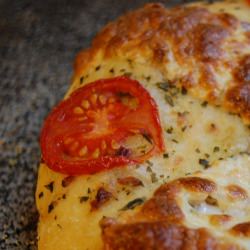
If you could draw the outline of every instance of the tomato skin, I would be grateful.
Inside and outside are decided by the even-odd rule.
[[[161,152],[165,149],[162,137],[162,132],[156,104],[149,94],[137,81],[124,77],[117,77],[115,78],[98,80],[82,87],[73,92],[68,99],[64,100],[55,107],[44,122],[40,138],[40,143],[42,151],[42,157],[45,163],[53,170],[62,173],[72,175],[76,175],[93,174],[105,170],[130,164],[140,163],[152,156]],[[96,159],[92,158],[84,159],[70,155],[65,155],[62,144],[68,134],[77,133],[73,136],[77,141],[81,134],[85,141],[90,146],[96,146],[99,137],[109,141],[115,138],[119,140],[124,137],[128,131],[133,129],[139,131],[145,130],[152,137],[153,145],[152,149],[143,155],[135,157],[131,157],[125,154],[129,150],[122,151],[122,155],[113,154],[102,155]],[[97,91],[102,93],[109,92],[115,93],[122,92],[128,93],[139,100],[139,104],[135,111],[116,103],[112,106],[111,110],[114,114],[109,127],[107,133],[94,135],[93,130],[88,129],[89,123],[80,123],[77,119],[80,117],[71,114],[72,107],[81,100],[89,98],[89,93],[93,93]],[[87,112],[91,113],[91,110]]]

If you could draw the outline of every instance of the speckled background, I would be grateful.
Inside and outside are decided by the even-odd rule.
[[[88,47],[94,35],[104,24],[130,9],[140,6],[149,1],[143,0],[99,0],[83,1],[78,0],[64,1],[46,0],[42,1],[20,0],[0,0],[0,249],[36,249],[36,228],[38,216],[35,206],[34,196],[40,151],[38,141],[39,133],[42,122],[52,106],[62,98],[69,84],[72,73],[72,62],[77,52],[82,48]],[[169,6],[182,1],[166,1],[160,1]]]

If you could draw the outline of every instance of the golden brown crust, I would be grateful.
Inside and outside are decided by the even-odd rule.
[[[188,178],[183,178],[179,179],[180,183],[187,189],[194,192],[199,192],[210,193],[216,190],[216,184],[212,181],[207,179],[196,177],[190,177]]]
[[[242,237],[248,237],[249,239],[250,235],[250,222],[246,222],[244,223],[238,224],[234,226],[231,230],[232,233]]]
[[[226,187],[231,198],[237,200],[237,199],[239,200],[243,200],[248,198],[248,195],[246,189],[245,191],[242,187],[235,185],[229,185]]]
[[[210,218],[211,225],[212,224],[216,226],[224,225],[225,224],[231,220],[233,218],[229,215],[211,215]]]
[[[154,195],[150,200],[146,202],[141,211],[143,215],[144,216],[151,220],[166,220],[170,222],[174,222],[177,223],[181,222],[184,218],[184,215],[182,211],[176,201],[176,197],[180,191],[180,186],[178,182],[174,182],[174,183],[162,185],[159,189],[157,189]]]
[[[217,250],[232,250],[241,249],[236,246],[232,244],[224,244],[217,241],[214,237],[210,235],[208,231],[204,229],[190,229],[184,226],[173,224],[169,224],[168,222],[160,221],[155,222],[140,222],[135,224],[115,225],[111,227],[106,227],[104,230],[103,236],[105,240],[105,244],[104,249],[115,250],[113,249],[132,250],[149,250],[153,249],[164,250],[177,250],[181,249],[186,250],[206,250],[210,249]]]
[[[163,185],[155,191],[153,197],[146,202],[138,213],[129,219],[129,223],[120,223],[113,219],[109,218],[105,218],[101,221],[102,235],[104,242],[104,249],[114,250],[115,249],[160,249],[164,250],[187,249],[199,250],[212,249],[220,250],[229,249],[242,249],[232,243],[226,243],[222,240],[213,236],[210,232],[203,228],[191,229],[184,225],[184,221],[185,217],[178,201],[178,197],[181,191],[186,189],[192,192],[210,193],[216,190],[216,184],[206,179],[195,177],[189,177],[179,179]],[[223,225],[232,219],[230,215],[214,215],[209,217],[212,225]],[[249,223],[246,223],[234,226],[231,230],[232,233],[247,237],[249,234]]]
[[[238,113],[244,117],[246,122],[250,122],[250,93],[248,85],[249,79],[249,56],[250,58],[249,28],[250,24],[239,20],[231,14],[223,13],[213,13],[202,7],[190,7],[184,6],[171,9],[167,9],[161,4],[154,3],[145,5],[142,9],[127,13],[116,21],[109,24],[98,34],[94,40],[91,48],[80,53],[77,58],[75,64],[76,75],[80,77],[84,69],[91,65],[96,55],[100,52],[104,59],[118,56],[126,58],[135,58],[139,55],[156,68],[160,70],[166,78],[191,90],[193,94],[212,103],[219,104],[223,106],[232,112]],[[225,71],[231,73],[231,79],[223,79],[219,80]],[[180,69],[173,72],[173,65]]]
[[[250,54],[245,56],[240,60],[239,65],[234,71],[234,73],[235,85],[227,91],[226,96],[227,100],[232,111],[242,114],[248,119],[250,118],[250,86],[249,88],[250,82]]]

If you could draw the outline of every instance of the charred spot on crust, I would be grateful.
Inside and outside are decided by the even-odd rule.
[[[206,203],[212,206],[218,206],[218,202],[217,199],[216,199],[213,197],[209,195],[208,195],[206,199],[205,200]]]
[[[177,195],[180,190],[180,188],[177,183],[169,183],[171,184],[166,184],[161,186],[154,194],[154,195],[151,199],[146,202],[142,208],[141,212],[143,215],[155,220],[161,219],[165,219],[172,222],[178,222],[184,219],[184,215],[176,200]]]
[[[132,153],[131,150],[123,146],[120,146],[118,150],[116,152],[117,157],[118,156],[122,156],[127,157],[131,156]]]
[[[62,187],[66,187],[70,185],[73,181],[75,178],[74,176],[68,176],[64,178],[61,183],[62,185]]]
[[[52,193],[54,189],[54,181],[51,181],[51,182],[44,186],[44,187],[50,191]]]
[[[239,66],[236,70],[235,74],[235,78],[237,79],[240,84],[250,84],[250,55],[247,55],[240,61]]]
[[[207,62],[211,62],[214,60],[218,60],[223,54],[222,50],[220,47],[220,45],[225,38],[229,35],[229,32],[223,26],[219,26],[214,24],[200,24],[197,28],[197,40],[196,47],[197,53],[200,57],[202,61],[203,60]]]
[[[43,197],[44,195],[43,191],[42,193],[41,191],[38,196],[39,198],[39,199]]]
[[[144,249],[148,250],[153,249],[170,250],[187,249],[238,249],[235,245],[229,243],[225,244],[221,243],[214,238],[207,230],[203,229],[191,229],[184,226],[169,223],[165,221],[147,222],[142,222],[127,224],[118,224],[113,222],[110,225],[102,227],[103,231],[102,237],[103,237],[105,249],[115,250],[116,249],[131,250]]]
[[[198,192],[211,193],[215,191],[216,189],[216,185],[213,181],[206,179],[198,177],[185,177],[187,178],[183,178],[179,179],[180,182],[184,187],[185,188],[191,191]]]
[[[227,91],[226,96],[227,105],[235,112],[239,113],[244,116],[248,118],[250,118],[250,55],[246,55],[239,63],[239,66],[235,69],[235,73],[234,76],[236,84],[231,88]]]
[[[250,113],[249,115],[250,109],[250,85],[236,85],[227,91],[226,95],[226,99],[228,102],[228,104],[230,107],[234,112],[242,114],[248,117],[249,116],[250,118]]]
[[[231,232],[232,233],[238,236],[245,237],[250,237],[250,222],[243,222],[245,223],[241,223],[236,225],[230,230]]]
[[[48,211],[47,209],[48,213],[51,213],[54,209],[57,204],[57,201],[52,201],[48,206]]]
[[[124,185],[135,187],[138,186],[143,186],[143,182],[139,179],[135,177],[131,176],[127,176],[129,177],[118,178],[118,180],[117,180],[119,184]]]
[[[230,197],[234,199],[243,200],[247,198],[248,196],[247,191],[240,187],[241,186],[235,185],[228,185],[226,188]]]
[[[111,192],[107,191],[104,187],[100,187],[97,192],[94,200],[92,201],[91,202],[91,210],[93,211],[99,208],[104,204],[110,200],[113,196]]]
[[[223,225],[230,221],[233,218],[229,215],[224,214],[220,215],[211,215],[210,218],[210,222],[211,224],[216,226]]]

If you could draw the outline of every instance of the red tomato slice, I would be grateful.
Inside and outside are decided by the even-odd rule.
[[[108,169],[134,163],[138,163],[142,162],[155,154],[162,152],[164,148],[160,123],[156,104],[149,94],[137,81],[124,77],[115,77],[117,78],[99,80],[82,87],[77,90],[67,99],[58,104],[46,119],[41,134],[40,141],[43,160],[49,167],[55,171],[71,175],[91,174]]]

